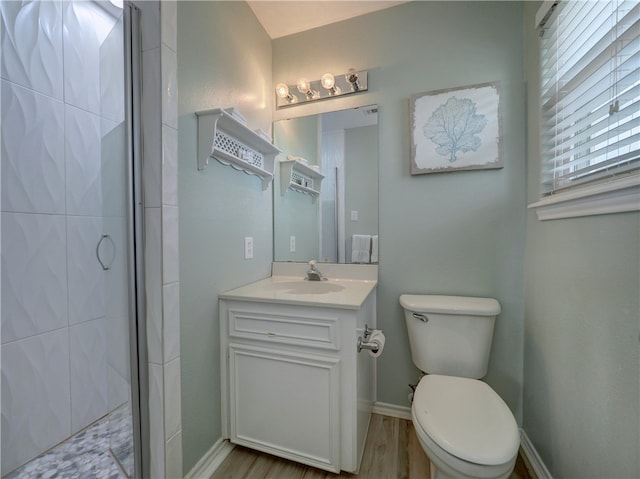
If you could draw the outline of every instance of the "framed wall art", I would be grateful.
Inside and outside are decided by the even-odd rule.
[[[460,170],[497,169],[503,167],[502,148],[502,126],[500,110],[500,82],[487,83],[415,94],[410,97],[411,153],[411,175],[456,171]]]

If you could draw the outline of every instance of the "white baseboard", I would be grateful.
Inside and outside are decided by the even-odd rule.
[[[522,450],[538,479],[553,479],[550,473],[524,430],[525,429],[520,429],[521,443]]]
[[[407,420],[411,420],[411,408],[409,407],[400,406],[391,404],[378,402],[374,402],[372,412],[376,414],[394,417]]]
[[[236,447],[227,440],[220,438],[211,448],[184,477],[184,479],[206,479],[210,478],[233,449]]]

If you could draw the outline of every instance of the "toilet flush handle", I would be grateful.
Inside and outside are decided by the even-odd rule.
[[[423,322],[428,322],[428,318],[426,315],[419,313],[414,312],[412,315],[415,319],[418,319]]]

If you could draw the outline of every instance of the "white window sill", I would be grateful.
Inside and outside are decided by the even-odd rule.
[[[633,211],[640,211],[640,171],[628,176],[613,179],[607,182],[577,188],[551,195],[529,205],[528,208],[535,209],[539,220],[547,220]]]

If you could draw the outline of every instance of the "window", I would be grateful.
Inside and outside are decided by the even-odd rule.
[[[593,186],[613,178],[618,186],[632,187],[639,182],[640,153],[640,4],[637,0],[583,1],[564,0],[544,3],[538,14],[541,58],[540,71],[542,126],[542,194],[570,198],[590,196],[589,192],[603,193],[603,187]],[[626,199],[632,204],[625,209],[640,209],[640,199],[637,195]],[[531,206],[554,203],[558,200],[549,198]]]

